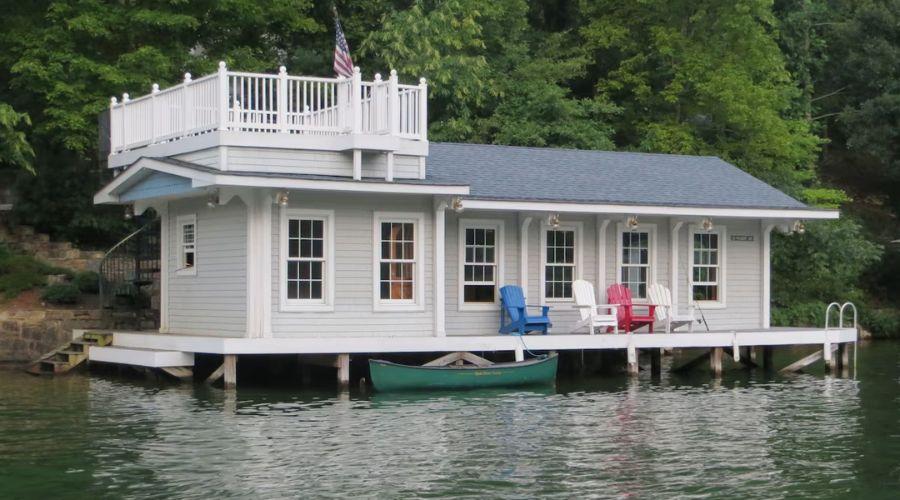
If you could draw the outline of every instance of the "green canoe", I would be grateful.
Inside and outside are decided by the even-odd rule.
[[[375,389],[379,391],[426,390],[439,389],[468,389],[498,387],[514,387],[554,383],[559,357],[555,354],[520,362],[499,363],[484,367],[471,365],[455,366],[409,366],[382,360],[369,360],[370,376]]]

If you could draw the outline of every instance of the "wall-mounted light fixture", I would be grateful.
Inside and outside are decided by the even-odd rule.
[[[289,202],[289,195],[287,191],[280,191],[276,193],[274,201],[278,205],[282,207],[287,207]]]
[[[559,228],[560,224],[560,217],[558,213],[553,213],[548,216],[548,224],[551,228],[555,229]]]
[[[638,217],[636,215],[632,215],[627,218],[626,223],[627,228],[632,231],[636,229],[639,225]]]
[[[134,209],[132,205],[126,205],[124,211],[124,218],[125,220],[129,220],[133,219],[134,215]]]
[[[451,202],[451,209],[456,213],[462,213],[464,209],[463,201],[461,197],[454,197]]]
[[[793,225],[792,228],[792,232],[803,235],[805,232],[805,224],[800,220],[796,220]]]
[[[213,189],[208,193],[207,200],[207,206],[210,208],[216,208],[220,203],[220,198],[218,189]]]
[[[708,217],[704,218],[701,224],[702,229],[708,232],[712,231],[714,227],[712,219]]]

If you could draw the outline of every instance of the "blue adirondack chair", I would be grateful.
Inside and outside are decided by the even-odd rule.
[[[508,285],[500,289],[501,304],[499,333],[506,334],[524,335],[529,332],[540,332],[546,335],[552,324],[548,316],[550,306],[532,306],[526,305],[524,295],[520,286]],[[528,307],[541,307],[541,314],[530,316],[526,313]]]

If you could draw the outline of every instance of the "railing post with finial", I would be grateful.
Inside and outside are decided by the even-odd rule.
[[[280,131],[283,133],[288,133],[287,112],[287,102],[288,104],[287,93],[288,85],[286,67],[284,66],[280,66],[278,76],[278,87],[277,104],[278,108],[277,115],[277,119]]]
[[[128,132],[126,124],[127,119],[126,110],[126,105],[130,98],[128,93],[123,93],[121,107],[121,129],[122,149],[123,151],[127,148],[128,142],[126,134]]]
[[[383,84],[381,73],[374,74],[374,80],[369,98],[370,104],[369,116],[371,133],[378,133],[382,131],[382,121],[385,116],[385,111],[384,107],[386,103],[382,102],[381,96]]]
[[[389,131],[392,136],[397,136],[400,132],[400,103],[397,71],[392,69],[390,72],[388,95]]]
[[[424,77],[420,79],[419,88],[419,107],[418,126],[419,138],[422,140],[427,140],[427,130],[428,126],[427,119],[427,82]]]
[[[154,83],[151,88],[150,121],[150,144],[155,144],[158,136],[157,117],[161,114],[158,113],[156,95],[159,91],[159,87],[158,84]]]
[[[343,75],[338,75],[336,84],[337,94],[336,98],[337,102],[337,111],[336,125],[343,134],[348,128],[347,122],[348,108],[348,83]]]
[[[118,123],[116,119],[116,111],[117,99],[114,95],[110,100],[110,109],[109,113],[110,121],[109,127],[110,141],[110,150],[111,154],[116,154],[118,149],[120,148],[121,139],[118,135],[116,131]]]
[[[218,130],[222,131],[227,130],[228,126],[229,100],[229,90],[227,68],[225,61],[220,61],[218,64],[218,99],[219,123]]]
[[[193,114],[193,101],[191,98],[190,87],[191,79],[191,75],[189,72],[184,74],[184,81],[182,87],[183,106],[182,113],[182,136],[186,136],[188,132],[193,126],[192,120]]]
[[[351,126],[352,133],[357,134],[361,132],[362,126],[362,116],[361,112],[362,98],[362,90],[360,68],[354,66],[351,81],[351,117],[352,121]]]

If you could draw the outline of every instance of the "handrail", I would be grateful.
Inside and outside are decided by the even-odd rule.
[[[158,245],[159,237],[139,241],[139,237],[148,232],[159,225],[160,218],[156,217],[119,241],[104,254],[99,266],[99,294],[102,307],[107,307],[111,293],[123,289],[128,289],[143,277],[152,282],[152,274],[158,271],[159,258]],[[137,246],[130,249],[125,247],[133,242]],[[156,261],[155,267],[150,261]],[[148,261],[152,266],[147,267]],[[147,253],[148,257],[142,253]]]
[[[843,320],[844,316],[844,311],[848,306],[852,308],[853,312],[853,328],[856,329],[857,327],[857,308],[853,303],[848,301],[843,304],[840,308],[839,321],[839,327],[844,328]]]
[[[829,330],[830,324],[829,320],[830,312],[833,307],[838,309],[842,306],[837,302],[833,302],[827,305],[825,316],[825,327],[824,325],[825,330]],[[839,323],[839,327],[840,329],[840,325]]]
[[[124,93],[121,102],[112,97],[109,108],[111,155],[154,144],[173,141],[211,132],[227,130],[258,133],[316,134],[390,134],[403,139],[427,141],[427,83],[422,78],[418,85],[400,84],[394,70],[387,80],[376,74],[374,81],[361,81],[358,67],[351,78],[335,78],[288,75],[284,67],[276,74],[229,71],[223,62],[217,72],[192,80],[190,74],[184,74],[184,81],[165,89],[153,85],[151,93],[133,99]],[[297,118],[307,112],[317,114],[321,119],[310,120]]]

